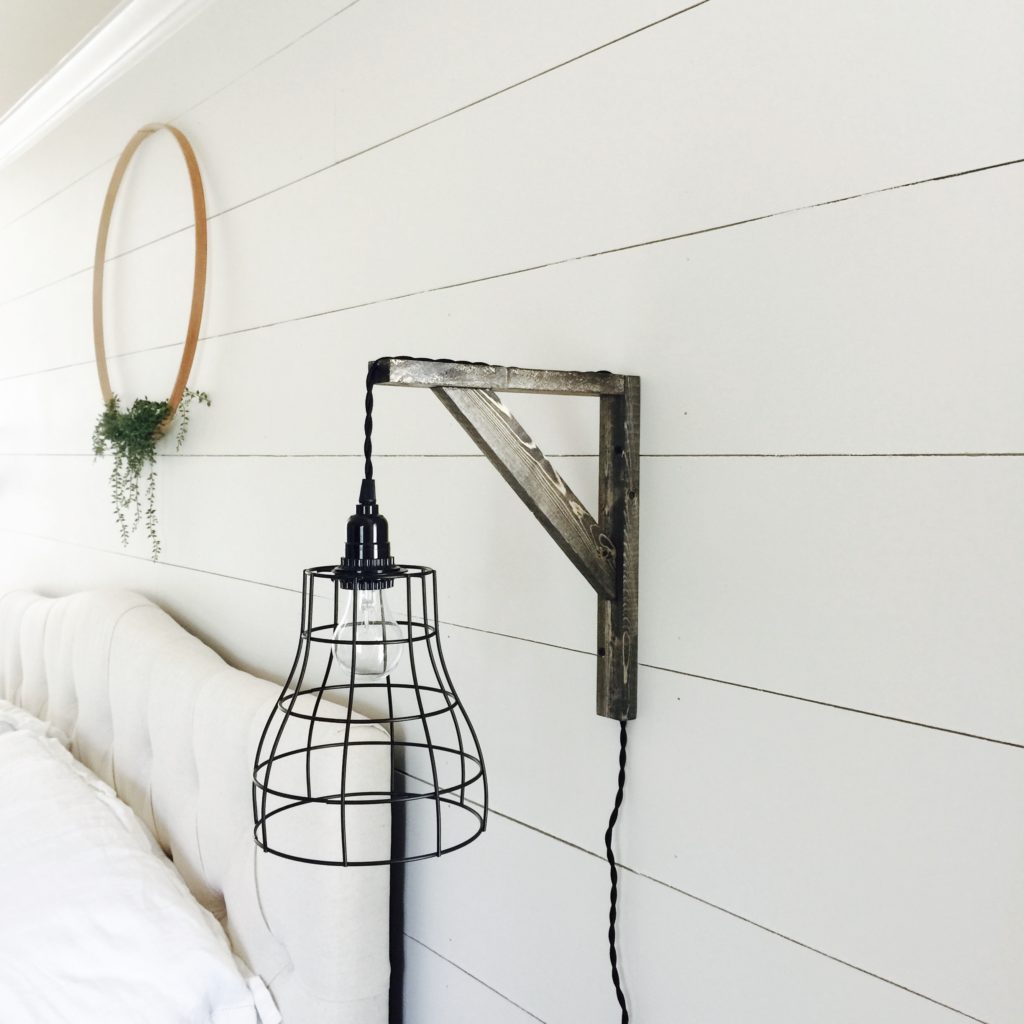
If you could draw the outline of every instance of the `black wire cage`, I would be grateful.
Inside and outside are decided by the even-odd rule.
[[[436,573],[423,565],[396,565],[390,550],[388,522],[378,509],[372,461],[373,387],[381,360],[371,363],[366,380],[364,435],[364,476],[354,514],[347,521],[345,550],[337,565],[304,570],[299,643],[286,684],[267,721],[258,745],[253,774],[253,810],[256,844],[265,851],[306,863],[343,866],[396,864],[437,857],[468,845],[486,829],[489,791],[478,737],[449,676],[440,640]]]
[[[342,558],[341,564],[304,570],[300,636],[291,672],[261,735],[254,768],[253,805],[256,844],[265,851],[306,863],[346,866],[404,863],[439,856],[468,845],[486,829],[488,794],[484,763],[476,732],[454,688],[441,647],[435,570],[419,565],[395,565],[387,555],[386,521],[376,514],[376,505],[362,504],[377,542],[383,524],[383,541],[375,558]],[[360,553],[372,550],[363,542]]]

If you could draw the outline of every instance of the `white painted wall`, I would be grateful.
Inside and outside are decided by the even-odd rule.
[[[0,7],[0,50],[3,59],[0,65],[0,120],[21,97],[31,89],[108,17],[121,0],[5,0]]]
[[[125,585],[149,594],[236,664],[280,679],[292,650],[301,568],[334,558],[358,482],[363,367],[370,356],[405,352],[559,368],[610,368],[644,375],[640,716],[630,729],[630,770],[622,832],[621,966],[636,1021],[732,1024],[1014,1024],[1024,1009],[1024,695],[1024,480],[1020,269],[1024,255],[1024,7],[1002,0],[966,4],[712,0],[683,12],[671,2],[246,3],[220,0],[0,176],[0,583],[56,592]],[[429,393],[383,390],[378,397],[379,486],[400,556],[439,567],[451,668],[486,745],[496,818],[481,843],[407,874],[406,1019],[409,1024],[616,1021],[605,950],[607,872],[599,854],[615,781],[616,725],[594,717],[594,606],[586,586]],[[90,348],[90,263],[100,205],[116,154],[138,124],[171,118],[195,141],[211,207],[209,302],[193,383],[213,395],[179,457],[165,444],[159,467],[163,561],[150,563],[144,539],[123,553],[108,508],[106,469],[88,454],[99,398]],[[147,142],[125,185],[108,266],[108,340],[114,386],[128,397],[169,391],[184,329],[192,245],[187,184],[170,138]],[[515,408],[581,495],[595,493],[596,406],[588,401],[511,397]],[[462,513],[457,537],[447,531],[453,501]]]

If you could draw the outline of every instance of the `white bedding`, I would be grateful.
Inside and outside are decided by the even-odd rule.
[[[34,733],[41,736],[55,738],[64,747],[69,747],[69,739],[63,731],[50,723],[42,721],[16,705],[6,700],[0,699],[0,734],[18,729]]]
[[[260,980],[243,976],[220,925],[194,898],[133,812],[40,725],[21,720],[7,708],[0,710],[0,1021],[11,1024],[258,1024],[258,1005],[267,1024],[280,1020]]]

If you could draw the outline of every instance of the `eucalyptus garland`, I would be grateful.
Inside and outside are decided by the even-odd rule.
[[[122,544],[125,547],[143,519],[151,546],[151,558],[157,561],[161,548],[157,531],[156,490],[156,445],[160,435],[159,428],[173,413],[169,401],[154,401],[144,398],[134,400],[128,409],[121,409],[118,395],[113,395],[96,422],[92,438],[94,455],[100,456],[109,452],[113,457],[110,479],[112,502]],[[178,408],[178,424],[176,434],[176,450],[181,450],[190,423],[190,408],[193,400],[209,406],[211,401],[206,393],[186,388]],[[145,488],[142,483],[143,472],[147,472]]]

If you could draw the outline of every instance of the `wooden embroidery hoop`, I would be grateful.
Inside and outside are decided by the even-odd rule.
[[[181,149],[188,173],[193,202],[195,230],[195,256],[191,305],[184,347],[177,375],[169,401],[170,413],[157,430],[157,436],[162,436],[171,423],[185,391],[194,359],[204,304],[207,264],[207,219],[205,198],[200,171],[193,149],[186,136],[174,126],[164,123],[150,123],[136,132],[123,150],[115,166],[104,201],[96,244],[93,277],[93,329],[96,365],[104,403],[109,403],[113,397],[107,366],[103,321],[103,293],[106,250],[111,219],[117,194],[132,157],[146,139],[160,130],[166,130],[172,134]]]

